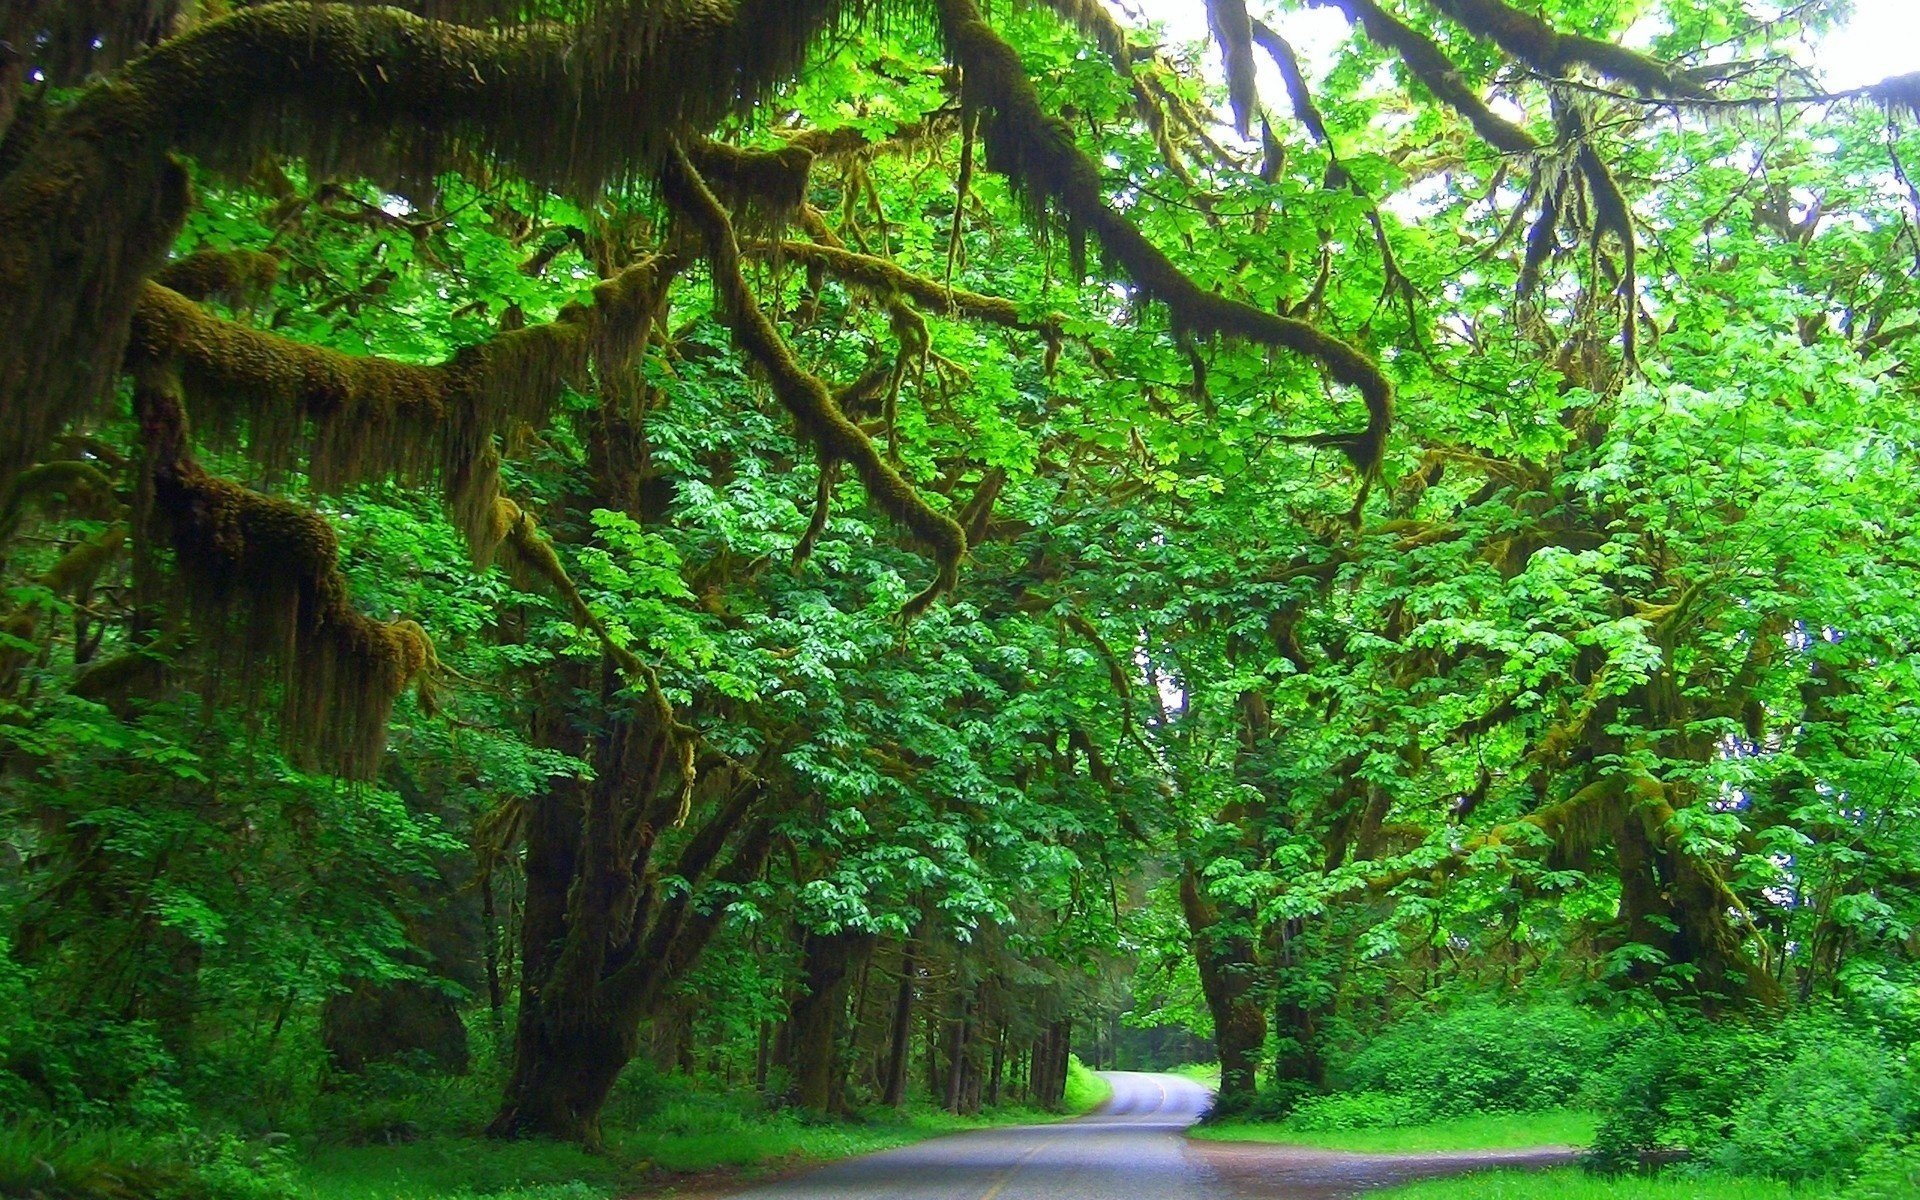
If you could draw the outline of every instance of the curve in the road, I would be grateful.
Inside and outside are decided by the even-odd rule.
[[[1203,1086],[1178,1076],[1110,1071],[1113,1098],[1096,1113],[1072,1121],[957,1134],[837,1164],[738,1194],[744,1200],[1221,1200],[1232,1197],[1269,1197],[1278,1200],[1330,1200],[1403,1179],[1509,1164],[1540,1165],[1570,1157],[1563,1151],[1414,1156],[1351,1155],[1278,1146],[1188,1142],[1183,1131],[1202,1116],[1212,1097]]]

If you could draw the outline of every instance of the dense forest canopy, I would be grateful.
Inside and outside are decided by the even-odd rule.
[[[1652,1028],[1689,1020],[1746,1028],[1834,1012],[1893,1047],[1920,1043],[1920,509],[1913,349],[1920,337],[1920,74],[1833,91],[1816,62],[1845,0],[1197,0],[1211,37],[1191,46],[1100,0],[429,0],[393,7],[324,0],[10,0],[0,30],[0,1105],[9,1120],[168,1122],[210,1108],[269,1125],[383,1062],[457,1072],[488,1039],[504,1063],[491,1132],[601,1142],[603,1111],[629,1064],[725,1079],[821,1114],[923,1094],[958,1112],[1018,1097],[1061,1104],[1070,1052],[1112,1058],[1120,1026],[1182,1025],[1213,1041],[1224,1113],[1316,1094],[1355,1032],[1475,996],[1552,996]],[[1338,14],[1347,34],[1326,56],[1296,53],[1291,24],[1308,9]]]

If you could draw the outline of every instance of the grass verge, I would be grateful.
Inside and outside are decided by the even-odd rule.
[[[303,1200],[604,1200],[611,1196],[653,1192],[677,1185],[749,1181],[769,1174],[886,1149],[969,1129],[1051,1121],[1093,1110],[1111,1094],[1110,1086],[1075,1060],[1070,1066],[1065,1114],[1009,1105],[975,1116],[956,1116],[933,1108],[872,1109],[845,1120],[810,1119],[790,1111],[766,1112],[749,1096],[689,1092],[667,1099],[638,1121],[606,1121],[606,1153],[592,1156],[570,1146],[537,1142],[504,1143],[446,1133],[403,1144],[325,1148],[305,1156],[296,1166],[296,1196]]]
[[[1210,1088],[1218,1089],[1221,1078],[1221,1069],[1218,1062],[1198,1064],[1186,1064],[1170,1068],[1166,1073],[1175,1075],[1192,1080]]]
[[[1408,1184],[1372,1193],[1371,1200],[1823,1200],[1833,1194],[1830,1190],[1797,1188],[1784,1182],[1708,1175],[1621,1176],[1607,1177],[1590,1175],[1575,1168],[1540,1171],[1494,1171]]]
[[[1340,1130],[1302,1130],[1287,1123],[1231,1122],[1196,1127],[1191,1135],[1205,1140],[1276,1143],[1363,1153],[1409,1153],[1510,1149],[1540,1146],[1584,1146],[1591,1142],[1598,1120],[1595,1114],[1574,1110],[1556,1110],[1542,1113],[1482,1114],[1405,1128],[1371,1128]]]

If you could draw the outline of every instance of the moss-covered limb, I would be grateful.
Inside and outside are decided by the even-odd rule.
[[[575,623],[590,631],[633,689],[644,698],[659,729],[691,734],[678,723],[659,683],[657,673],[627,646],[615,639],[606,623],[592,610],[560,560],[552,544],[533,518],[508,497],[500,496],[494,500],[492,540],[510,556],[509,564],[519,575],[540,580],[558,594]],[[692,779],[689,773],[685,786],[691,787]]]
[[[282,262],[273,254],[247,249],[224,250],[200,249],[169,262],[153,277],[155,282],[192,300],[220,299],[231,304],[251,303],[269,292],[279,276]]]
[[[1237,132],[1243,139],[1249,135],[1252,119],[1259,107],[1256,84],[1252,22],[1244,0],[1206,0],[1205,5],[1210,29],[1222,52],[1224,71]]]
[[[957,114],[946,108],[899,126],[885,139],[876,139],[857,128],[847,126],[831,129],[806,129],[782,134],[790,146],[805,149],[819,159],[841,159],[853,157],[868,157],[890,152],[905,152],[943,141],[958,129]]]
[[[364,169],[417,178],[484,156],[536,184],[580,194],[649,173],[671,132],[708,126],[790,74],[840,10],[839,0],[634,0],[605,5],[584,28],[537,25],[497,33],[433,22],[393,9],[344,4],[282,3],[244,7],[173,39],[79,97],[0,183],[0,404],[12,418],[0,430],[0,483],[38,458],[53,432],[108,394],[141,283],[159,268],[184,212],[186,181],[168,154],[185,149],[214,164],[249,165],[263,148],[307,156],[324,169]]]
[[[1128,32],[1114,17],[1103,0],[1041,0],[1045,7],[1052,11],[1064,22],[1079,30],[1094,41],[1113,64],[1116,70],[1125,75],[1133,73],[1133,55]]]
[[[493,436],[515,425],[543,423],[567,382],[582,383],[595,367],[603,375],[618,374],[645,338],[669,261],[652,258],[595,287],[590,302],[568,304],[551,323],[505,332],[438,365],[418,365],[318,348],[223,319],[158,284],[144,285],[132,318],[125,363],[136,374],[164,370],[179,380],[196,425],[217,436],[242,434],[250,453],[277,468],[298,455],[317,488],[332,491],[370,478],[431,476],[441,482],[455,517],[479,557],[489,551],[498,479]]]
[[[18,528],[31,504],[46,505],[56,500],[62,500],[86,513],[101,514],[117,506],[114,484],[95,463],[77,459],[61,459],[38,464],[17,475],[0,495],[0,552]]]
[[[1562,125],[1577,145],[1575,161],[1587,184],[1591,213],[1591,243],[1597,255],[1603,238],[1610,233],[1619,241],[1622,254],[1618,291],[1625,309],[1622,325],[1623,351],[1630,369],[1636,362],[1638,300],[1637,289],[1638,245],[1630,207],[1611,171],[1592,145],[1591,135],[1585,121],[1570,105],[1563,115]]]
[[[1436,97],[1463,115],[1481,138],[1504,154],[1531,154],[1540,150],[1540,143],[1522,127],[1494,113],[1477,92],[1466,84],[1452,60],[1431,40],[1382,8],[1375,0],[1309,0],[1316,7],[1330,7],[1342,12],[1351,22],[1360,26],[1370,40],[1396,54],[1411,72]]]
[[[829,518],[833,491],[839,475],[840,463],[836,460],[823,458],[820,463],[813,511],[808,525],[794,547],[791,556],[791,566],[797,570],[806,561],[825,530]]]
[[[1693,986],[1706,993],[1719,992],[1737,1004],[1745,1002],[1773,1008],[1786,999],[1779,982],[1750,952],[1749,943],[1757,934],[1757,925],[1747,905],[1715,866],[1685,846],[1667,786],[1649,776],[1638,774],[1625,782],[1623,793],[1646,840],[1661,856],[1660,866],[1675,932],[1672,959],[1699,967],[1704,977]]]
[[[1063,318],[1057,313],[1035,320],[1026,318],[1017,304],[1010,300],[957,288],[950,288],[937,279],[907,271],[888,260],[817,242],[755,240],[742,243],[741,250],[752,257],[775,257],[803,264],[818,264],[829,273],[879,295],[901,294],[936,312],[1054,337],[1060,337]]]
[[[987,471],[972,496],[962,510],[958,518],[970,546],[977,546],[987,539],[992,520],[993,509],[998,497],[1008,480],[1008,474],[1004,468],[996,466]]]
[[[377,768],[391,706],[400,691],[434,664],[433,649],[421,627],[412,621],[380,622],[351,607],[335,534],[326,518],[311,509],[254,492],[204,471],[187,452],[186,413],[170,380],[159,374],[136,381],[136,407],[151,466],[151,510],[143,516],[173,549],[182,602],[204,645],[237,672],[246,688],[269,682],[279,685],[281,740],[297,762],[325,764],[353,777],[370,778]]]
[[[755,299],[742,270],[740,250],[728,216],[683,152],[671,156],[662,174],[663,192],[671,205],[701,233],[721,306],[739,344],[767,375],[775,395],[823,456],[850,464],[874,502],[903,526],[936,557],[937,578],[906,606],[904,616],[917,615],[956,583],[959,564],[967,549],[964,533],[956,521],[931,507],[880,454],[865,433],[847,417],[825,385],[798,364]]]
[[[963,100],[971,110],[982,112],[990,167],[1004,173],[1037,203],[1057,205],[1073,229],[1092,233],[1147,297],[1167,305],[1178,331],[1197,336],[1222,336],[1293,351],[1318,361],[1337,382],[1360,391],[1370,417],[1363,432],[1316,439],[1340,448],[1369,476],[1379,463],[1393,409],[1393,388],[1376,363],[1353,346],[1304,321],[1272,314],[1200,287],[1105,200],[1105,184],[1098,164],[1077,146],[1068,127],[1046,114],[1015,50],[984,21],[972,0],[940,0],[939,8],[950,55],[963,67]]]
[[[1544,74],[1560,76],[1582,65],[1654,97],[1699,97],[1705,93],[1697,85],[1662,62],[1610,41],[1560,32],[1541,19],[1499,0],[1431,0],[1433,6],[1480,38],[1491,41],[1519,61]]]
[[[1266,22],[1256,19],[1250,25],[1251,35],[1255,43],[1268,54],[1280,73],[1296,117],[1315,141],[1326,147],[1337,163],[1338,157],[1329,131],[1309,86],[1293,46]]]
[[[796,140],[777,150],[746,150],[703,138],[689,140],[686,147],[688,157],[713,189],[735,212],[754,211],[776,228],[805,204],[814,154]]]

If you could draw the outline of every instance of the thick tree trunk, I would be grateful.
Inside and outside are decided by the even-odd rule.
[[[637,1027],[612,1013],[562,1026],[536,1016],[521,1020],[517,1033],[515,1065],[499,1112],[487,1132],[496,1137],[543,1136],[577,1142],[593,1150],[601,1146],[600,1115],[612,1088],[637,1048]]]
[[[787,1035],[793,1079],[793,1102],[804,1110],[826,1114],[838,1108],[835,1084],[839,1077],[840,1047],[851,968],[871,946],[871,936],[848,932],[825,934],[808,931],[802,942],[802,990],[793,1001]]]
[[[1196,874],[1190,867],[1183,875],[1181,888],[1183,907],[1191,931],[1200,981],[1213,1019],[1222,1072],[1221,1084],[1212,1113],[1217,1116],[1244,1112],[1253,1106],[1256,1092],[1256,1069],[1267,1031],[1267,1021],[1257,988],[1256,942],[1251,934],[1251,919],[1237,919],[1230,925],[1200,891]]]

